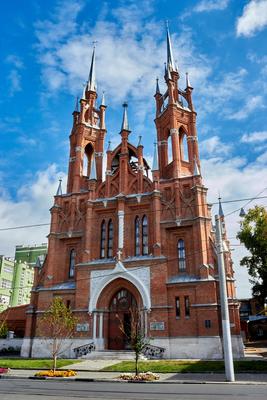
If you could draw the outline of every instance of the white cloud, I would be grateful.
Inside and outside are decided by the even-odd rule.
[[[0,224],[1,228],[35,224],[50,222],[50,216],[49,209],[53,203],[53,196],[56,192],[58,184],[59,177],[63,177],[64,186],[66,181],[66,176],[58,171],[55,164],[49,166],[46,170],[37,172],[30,182],[19,188],[16,195],[17,200],[11,199],[4,187],[0,187]],[[21,244],[33,244],[47,242],[46,236],[49,232],[49,226],[41,227],[4,231],[0,231],[0,254],[4,254],[8,256],[14,256],[15,246]]]
[[[207,159],[203,159],[201,164],[204,177],[204,184],[209,188],[208,193],[208,201],[217,202],[219,192],[223,201],[228,200],[250,198],[255,196],[267,186],[266,177],[267,155],[265,153],[265,160],[257,160],[248,164],[245,160],[237,157],[232,159],[221,157]],[[236,275],[237,291],[239,297],[248,297],[250,292],[250,286],[246,269],[239,265],[239,260],[247,254],[246,249],[242,246],[233,246],[234,250],[232,254],[235,266]],[[239,216],[239,208],[245,205],[247,201],[242,202],[223,204],[224,211],[228,236],[232,244],[239,244],[238,240],[235,238],[239,228],[240,217]],[[255,204],[267,206],[267,199],[255,200],[245,207],[246,212],[249,207],[253,207]],[[213,215],[218,211],[218,205],[213,205]],[[228,216],[232,211],[236,211]],[[267,195],[266,189],[265,195]]]
[[[241,138],[241,142],[244,143],[259,143],[263,142],[267,140],[267,131],[258,131],[248,134],[244,134]]]
[[[230,0],[202,0],[194,7],[193,11],[196,12],[208,12],[218,10],[223,10],[228,7]]]
[[[234,113],[230,113],[227,118],[231,120],[242,120],[248,117],[254,110],[258,109],[265,108],[264,104],[264,100],[263,97],[258,95],[259,96],[253,96],[247,99],[243,107],[241,106],[239,111],[238,111]]]
[[[265,164],[266,166],[267,162],[267,151],[266,151],[260,155],[257,159],[257,162],[261,164]]]
[[[212,137],[207,139],[200,142],[200,149],[201,153],[205,156],[210,156],[214,157],[218,155],[222,155],[227,154],[231,151],[231,146],[228,144],[222,143],[219,137],[218,136],[214,136]]]
[[[242,36],[249,37],[255,35],[259,31],[263,30],[267,25],[267,0],[252,0],[243,8],[243,14],[239,17],[237,21],[236,30],[237,36]]]
[[[147,116],[147,110],[144,114],[143,103],[152,98],[155,88],[155,80],[157,76],[163,77],[164,64],[166,51],[165,37],[151,18],[147,18],[151,12],[150,2],[144,2],[142,10],[133,2],[124,7],[120,7],[112,9],[113,21],[107,18],[104,12],[100,12],[93,26],[84,25],[82,29],[75,22],[79,9],[71,17],[71,22],[66,34],[61,34],[62,26],[62,18],[61,13],[54,13],[53,21],[39,21],[36,30],[39,54],[38,59],[42,67],[42,73],[44,85],[48,92],[56,94],[59,89],[70,92],[75,95],[82,92],[82,85],[88,76],[92,50],[92,41],[98,40],[96,51],[97,77],[99,92],[105,89],[108,105],[111,98],[113,106],[130,97],[131,101],[136,101],[135,111],[141,123]],[[191,33],[188,29],[179,35],[172,35],[174,53],[179,61],[179,69],[183,73],[188,69],[186,65],[192,65],[189,70],[192,82],[196,85],[204,81],[211,71],[210,61],[194,50]],[[164,83],[160,82],[163,91]]]
[[[9,94],[11,97],[16,93],[22,90],[21,83],[21,71],[24,67],[22,60],[17,56],[12,54],[10,54],[6,59],[5,61],[12,66],[12,67],[7,77],[7,78],[9,82]]]

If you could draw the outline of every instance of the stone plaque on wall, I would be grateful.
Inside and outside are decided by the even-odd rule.
[[[89,325],[88,323],[80,324],[82,323],[76,325],[76,331],[79,332],[85,332],[89,331]]]
[[[150,330],[154,330],[161,331],[165,330],[165,323],[163,322],[150,322]]]

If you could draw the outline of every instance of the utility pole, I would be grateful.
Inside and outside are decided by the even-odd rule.
[[[216,242],[218,262],[219,281],[220,293],[221,313],[223,340],[224,359],[225,365],[225,370],[226,380],[231,382],[235,381],[234,369],[233,360],[232,349],[231,336],[229,314],[227,292],[225,271],[224,260],[224,255],[222,235],[221,224],[220,216],[216,215],[215,217],[216,227]]]

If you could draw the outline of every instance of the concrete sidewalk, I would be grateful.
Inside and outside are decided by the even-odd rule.
[[[170,384],[173,383],[201,383],[205,384],[214,383],[222,384],[224,383],[229,384],[229,382],[225,382],[225,375],[222,373],[207,373],[203,374],[197,373],[188,373],[184,374],[176,373],[168,373],[164,374],[160,374],[160,381],[150,382],[156,384],[157,382]],[[116,372],[78,371],[76,377],[62,378],[39,378],[39,379],[66,380],[93,381],[100,382],[113,382],[118,380],[120,373]],[[261,374],[243,373],[241,374],[236,374],[236,383],[249,384],[267,384],[267,374]],[[0,375],[0,379],[38,379],[33,377],[38,370],[26,370],[12,369],[9,373]],[[123,383],[125,381],[119,381]]]

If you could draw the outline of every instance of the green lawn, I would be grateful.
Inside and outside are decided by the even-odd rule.
[[[149,371],[157,373],[180,373],[215,372],[224,372],[224,365],[223,361],[188,361],[160,360],[158,361],[140,361],[139,366],[139,371],[144,372]],[[267,372],[267,361],[258,360],[256,361],[235,361],[235,372]],[[135,365],[133,361],[125,361],[102,369],[102,371],[117,372],[134,372],[135,368]]]
[[[19,359],[12,358],[8,359],[0,358],[0,367],[4,368],[19,369],[51,369],[52,367],[52,360],[50,359],[25,359],[17,358]],[[57,368],[64,367],[68,365],[70,365],[74,363],[77,363],[77,360],[71,359],[72,360],[66,359],[58,359],[57,364]]]

